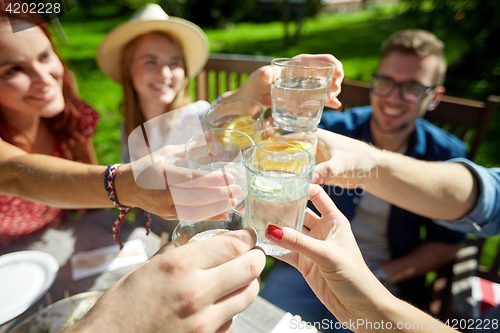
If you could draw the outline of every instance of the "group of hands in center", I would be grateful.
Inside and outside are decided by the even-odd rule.
[[[259,277],[266,263],[266,256],[263,250],[255,246],[258,237],[254,229],[246,228],[175,248],[170,243],[161,248],[153,257],[110,287],[88,314],[66,332],[92,331],[96,328],[109,332],[228,332],[231,328],[233,316],[243,311],[253,302],[259,291]],[[391,321],[428,321],[430,317],[408,304],[395,298],[378,280],[366,265],[351,230],[349,222],[319,184],[337,185],[342,187],[359,186],[370,179],[356,178],[357,170],[370,171],[376,164],[371,155],[374,149],[365,143],[320,129],[314,132],[318,138],[316,162],[308,197],[321,214],[321,218],[308,209],[305,216],[302,233],[290,228],[268,228],[265,235],[270,241],[293,252],[278,258],[298,269],[317,296],[342,324],[362,319],[373,322]],[[234,206],[241,190],[229,173],[200,171],[177,167],[177,162],[185,158],[182,146],[169,146],[143,159],[120,167],[114,183],[123,206],[143,196],[144,201],[139,207],[167,219],[173,218],[195,220],[219,214]],[[265,108],[271,105],[270,89],[272,70],[267,66],[252,74],[247,82],[247,89],[235,91],[230,98],[248,98],[245,93],[251,92]],[[343,77],[342,64],[331,55],[299,55],[305,57],[332,62],[336,67],[326,106],[337,108],[341,105],[337,98]],[[152,186],[136,186],[142,179]],[[135,185],[136,191],[120,190]]]
[[[145,263],[113,285],[101,298],[87,316],[67,331],[85,331],[94,326],[110,332],[156,332],[160,331],[175,332],[226,332],[230,330],[233,316],[243,311],[253,302],[259,291],[259,276],[265,266],[266,258],[264,251],[256,246],[257,235],[253,227],[242,230],[224,233],[206,240],[192,243],[176,248],[170,243],[163,247]],[[393,297],[373,275],[365,264],[350,228],[350,223],[336,207],[324,190],[318,185],[310,185],[309,198],[323,216],[319,217],[310,210],[306,211],[302,233],[287,227],[282,229],[281,239],[275,231],[267,234],[268,240],[293,252],[278,258],[299,269],[318,297],[341,322],[363,318],[379,321],[378,314],[372,310],[380,306],[388,307]],[[380,314],[384,313],[385,309],[380,309]]]

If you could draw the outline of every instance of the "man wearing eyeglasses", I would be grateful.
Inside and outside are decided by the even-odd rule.
[[[383,43],[381,57],[377,72],[371,81],[370,106],[349,109],[344,112],[324,112],[320,127],[354,138],[371,143],[382,149],[401,153],[421,160],[436,161],[466,156],[465,145],[457,138],[422,118],[426,113],[435,109],[445,91],[443,85],[446,68],[446,62],[443,54],[444,44],[431,33],[423,30],[406,30],[395,33]],[[437,225],[430,220],[391,205],[359,188],[354,190],[325,186],[327,192],[338,207],[351,222],[351,226],[366,263],[377,277],[395,294],[420,307],[424,307],[426,303],[425,274],[436,269],[453,260],[465,236]],[[261,295],[291,313],[300,314],[305,321],[314,322],[330,318],[327,310],[319,302],[300,276],[289,266],[279,263],[267,278]],[[321,332],[339,331],[328,327],[322,327]],[[373,172],[365,177],[377,177]]]

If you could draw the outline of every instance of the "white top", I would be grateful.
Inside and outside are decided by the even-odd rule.
[[[388,221],[390,210],[390,204],[368,193],[366,193],[360,198],[360,202],[356,209],[354,217],[351,221],[351,226],[352,230],[367,266],[371,268],[391,259],[388,243],[387,234]]]
[[[185,145],[191,137],[204,131],[206,127],[204,118],[210,107],[209,103],[205,101],[197,101],[183,108],[171,111],[156,117],[144,123],[144,127],[149,145],[149,150],[141,128],[139,127],[132,132],[126,140],[122,140],[122,155],[123,159],[126,163],[135,161],[168,145]]]
[[[389,245],[387,234],[390,210],[391,205],[387,202],[380,199],[367,192],[358,198],[360,200],[355,212],[354,218],[351,219],[351,228],[366,263],[369,268],[373,268],[378,266],[384,262],[391,260]],[[405,153],[408,147],[406,143],[399,151],[399,153]]]

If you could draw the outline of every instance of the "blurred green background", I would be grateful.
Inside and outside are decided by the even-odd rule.
[[[208,36],[212,53],[230,53],[279,57],[287,57],[302,53],[331,53],[343,62],[346,78],[367,81],[375,74],[381,42],[396,30],[412,27],[425,28],[433,32],[445,42],[449,70],[445,84],[448,95],[485,101],[489,94],[500,94],[500,54],[495,50],[499,40],[500,20],[494,18],[500,18],[500,2],[483,0],[447,1],[436,0],[428,1],[405,0],[401,2],[385,3],[366,1],[353,2],[350,6],[336,7],[327,11],[325,6],[318,9],[317,1],[307,0],[314,8],[305,12],[302,8],[290,8],[288,17],[290,36],[296,31],[297,21],[300,21],[300,33],[295,44],[285,41],[283,7],[284,0],[258,5],[256,0],[230,0],[246,12],[233,14],[227,7],[228,0],[172,0],[164,2],[167,12],[183,16],[201,24]],[[97,67],[95,60],[97,49],[104,37],[111,29],[128,20],[132,12],[148,1],[140,0],[113,0],[97,1],[85,0],[60,19],[68,41],[64,43],[59,42],[59,52],[76,75],[81,96],[99,111],[101,118],[94,141],[99,162],[104,165],[120,162],[119,139],[121,89],[118,85],[103,75]],[[475,161],[482,165],[489,167],[500,165],[500,112],[496,113],[485,141],[480,148]],[[188,8],[198,8],[191,13]]]

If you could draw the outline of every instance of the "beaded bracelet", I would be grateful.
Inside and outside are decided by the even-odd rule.
[[[124,221],[129,211],[132,207],[124,206],[120,204],[117,198],[116,191],[114,185],[115,176],[118,169],[123,163],[108,166],[104,174],[104,184],[105,188],[109,195],[109,198],[113,205],[120,210],[119,214],[113,225],[112,233],[116,244],[120,245],[120,249],[123,248],[123,245],[119,238],[119,232],[120,228]],[[151,217],[149,212],[145,212],[147,216],[147,222],[146,227],[147,235],[149,234],[151,223]]]

